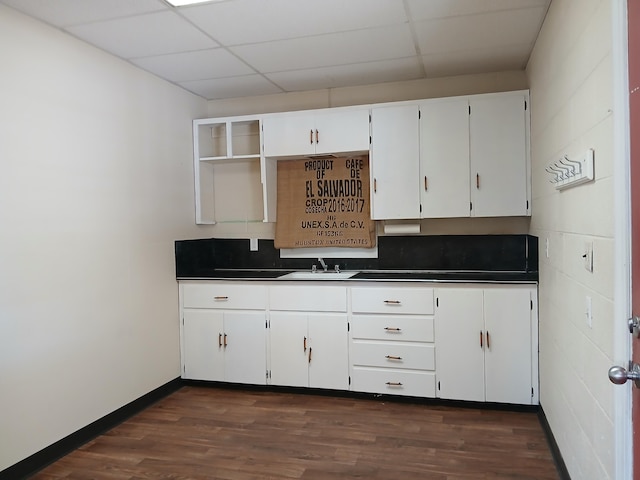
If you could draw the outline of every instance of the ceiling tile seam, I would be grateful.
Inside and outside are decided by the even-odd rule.
[[[195,24],[181,13],[179,11],[175,11],[174,13],[196,29],[218,44],[220,48],[224,50],[243,64],[252,70],[255,74],[259,75],[266,81],[283,92],[287,92],[282,87],[268,78],[260,71],[251,64],[231,50],[228,45],[223,43],[206,31]],[[233,76],[231,77],[224,77],[227,78],[236,78],[240,76]],[[241,75],[245,77],[249,75]]]
[[[158,13],[171,12],[166,8],[160,7],[156,10],[149,11],[132,14],[119,15],[112,17],[107,17],[100,19],[89,21],[79,22],[81,23],[62,24],[56,25],[43,20],[42,21],[49,24],[49,25],[56,26],[66,31],[66,29],[87,26],[89,26],[123,20],[127,20],[132,18],[141,17],[158,14]]]
[[[419,44],[419,40],[415,29],[415,25],[412,19],[410,9],[408,4],[408,0],[403,0],[403,5],[409,28],[412,40],[417,57],[417,60],[420,66],[421,74],[421,78],[426,78],[426,70],[421,51]]]
[[[316,70],[321,70],[329,68],[342,67],[356,66],[386,62],[391,61],[410,59],[416,59],[416,54],[411,56],[400,56],[388,58],[358,62],[337,63],[328,65],[312,67],[279,70],[269,71],[264,71],[265,75],[300,72]]]
[[[489,16],[501,13],[510,12],[515,12],[525,10],[537,10],[542,8],[545,6],[542,4],[538,6],[527,6],[510,8],[506,8],[488,11],[482,11],[471,13],[433,17],[423,18],[424,19],[413,20],[417,23],[437,21],[455,19],[460,19],[468,17],[476,17]],[[549,6],[547,6],[546,11],[548,11]]]

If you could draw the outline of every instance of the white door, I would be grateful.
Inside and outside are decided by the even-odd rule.
[[[315,119],[315,154],[364,151],[369,152],[369,139],[370,135],[369,122],[369,109],[360,109],[354,110],[344,110],[321,112],[316,112]]]
[[[302,112],[298,113],[290,113],[267,116],[263,119],[263,133],[264,153],[266,157],[294,156],[315,153],[315,127],[313,115],[307,112]]]
[[[507,95],[503,94],[471,99],[470,104],[470,130],[471,196],[472,206],[471,215],[480,217],[528,215],[528,205],[526,135],[526,120],[525,97],[521,95]]]
[[[349,390],[349,373],[347,316],[338,314],[309,314],[308,319],[308,330],[310,342],[308,356],[309,387],[320,388],[344,390]]]
[[[422,103],[420,107],[420,182],[422,218],[466,217],[470,216],[470,194],[469,181],[470,175],[469,152],[469,108],[467,99],[446,100],[448,101],[433,100]]]
[[[443,288],[436,291],[435,329],[437,394],[439,398],[474,401],[484,401],[484,324],[482,316],[483,306],[483,289],[470,288],[454,289]]]
[[[270,312],[270,360],[271,384],[277,385],[308,387],[308,355],[310,344],[307,328],[307,317],[306,313],[288,312]]]
[[[519,288],[515,289],[484,289],[485,343],[485,399],[489,402],[501,402],[519,404],[530,404],[532,400],[532,335],[531,330],[532,290],[528,288]]]
[[[226,311],[224,315],[224,333],[226,337],[222,341],[227,343],[224,349],[225,381],[250,384],[266,384],[266,335],[265,314],[261,312],[233,312]]]
[[[395,106],[373,108],[371,124],[372,139],[370,165],[371,177],[371,219],[381,220],[388,219],[416,219],[420,217],[420,192],[415,180],[419,178],[419,110],[417,105]]]
[[[183,315],[183,368],[183,378],[197,380],[224,381],[223,312],[208,310],[184,310]]]

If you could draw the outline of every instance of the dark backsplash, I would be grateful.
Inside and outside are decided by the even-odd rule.
[[[343,270],[418,270],[441,271],[495,271],[538,272],[538,238],[530,235],[439,235],[435,236],[383,236],[378,238],[378,259],[322,257],[331,265],[339,264]],[[180,278],[212,276],[216,269],[308,269],[316,259],[312,257],[301,259],[280,258],[279,250],[275,248],[273,240],[258,240],[258,251],[250,251],[249,239],[196,239],[175,241],[176,267],[176,276]]]

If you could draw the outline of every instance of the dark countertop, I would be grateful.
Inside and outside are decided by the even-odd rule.
[[[379,282],[388,281],[421,282],[475,282],[520,283],[534,283],[538,281],[538,272],[498,271],[384,271],[377,270],[372,271],[364,270],[349,278],[332,280],[343,282],[364,281]],[[263,270],[241,269],[218,269],[204,272],[197,276],[177,277],[178,280],[274,280],[294,270],[267,269]],[[319,281],[326,282],[326,280],[315,279],[291,280],[286,281]]]

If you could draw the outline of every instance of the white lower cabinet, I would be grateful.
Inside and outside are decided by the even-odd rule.
[[[432,288],[406,286],[357,287],[351,288],[352,313],[350,333],[350,365],[351,387],[353,391],[425,397],[435,397],[435,354],[433,308],[433,292]]]
[[[270,382],[274,385],[294,386],[329,389],[348,390],[348,345],[347,288],[340,286],[312,285],[282,285],[271,287],[269,292],[270,306],[269,324],[270,352]]]
[[[537,296],[535,286],[514,286],[446,288],[436,289],[435,332],[437,344],[436,357],[438,396],[445,399],[522,404],[534,404],[538,402],[537,371]]]
[[[182,320],[181,324],[182,346],[182,377],[186,379],[217,381],[252,384],[266,384],[266,286],[243,285],[207,282],[197,282],[189,283],[181,282],[181,308]],[[262,309],[258,311],[251,311],[247,308]]]
[[[458,284],[382,283],[322,282],[250,283],[215,281],[180,281],[180,291],[182,376],[187,379],[316,388],[468,401],[525,404],[538,404],[538,327],[537,286],[529,284]]]

